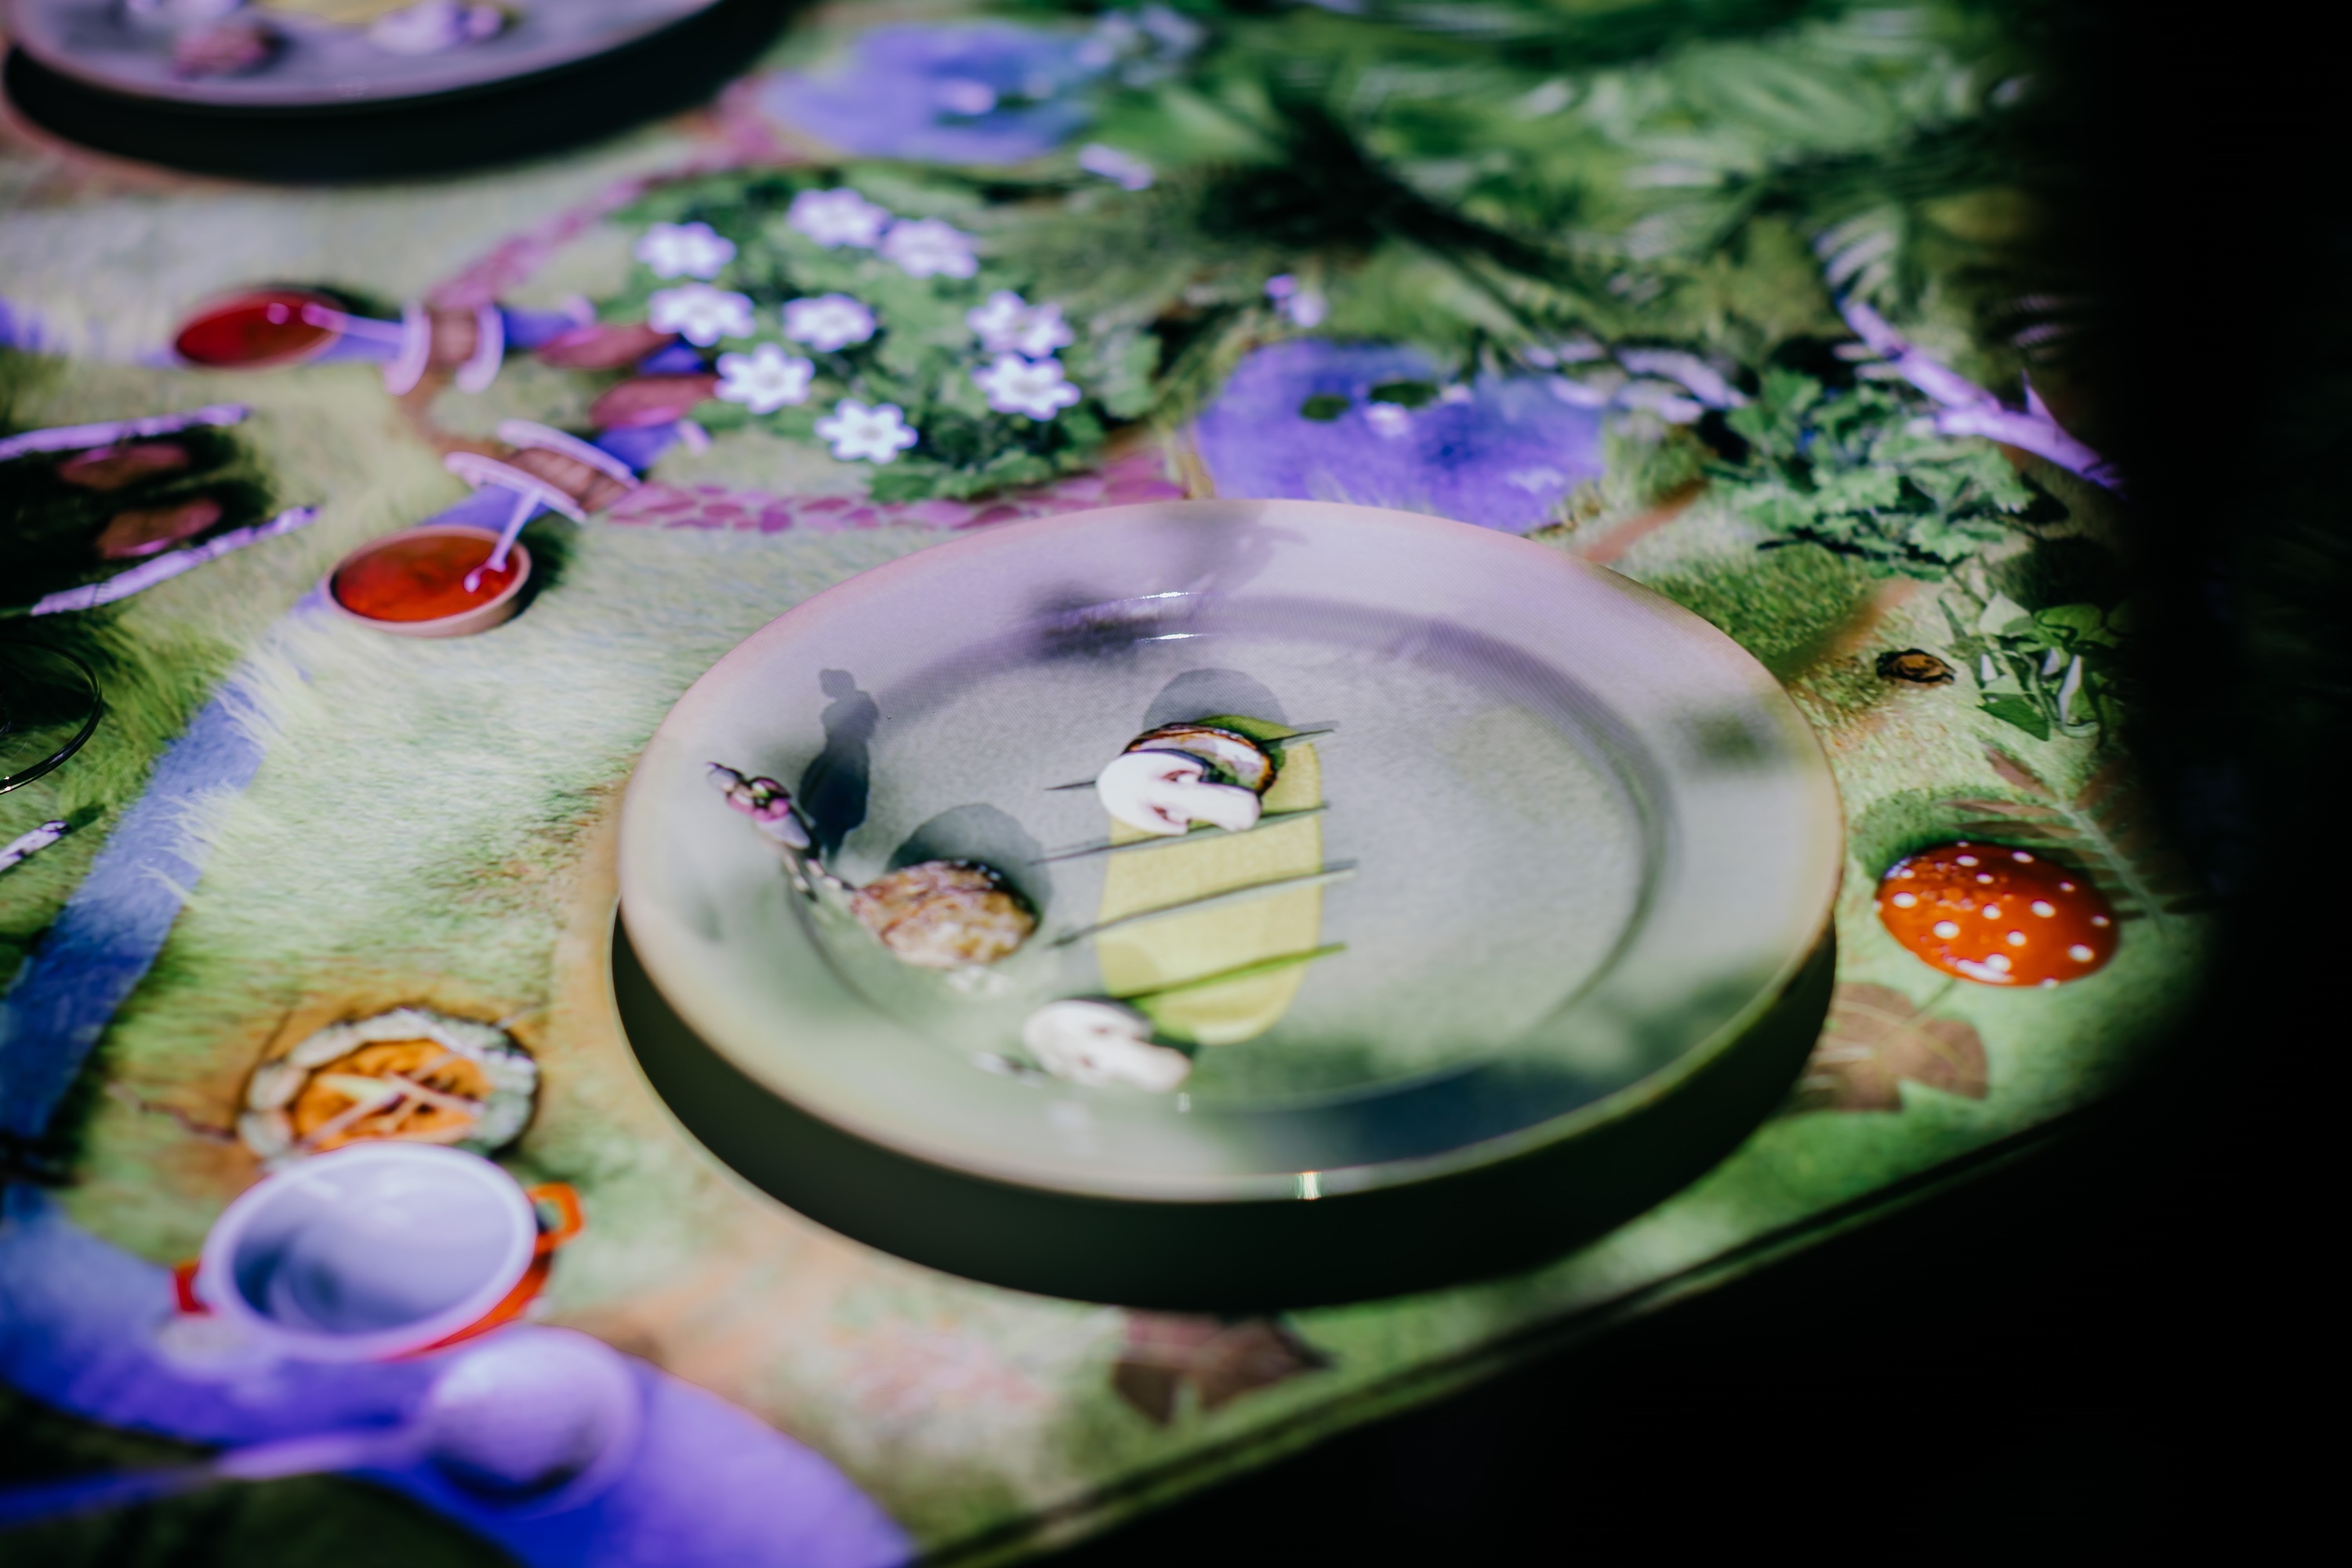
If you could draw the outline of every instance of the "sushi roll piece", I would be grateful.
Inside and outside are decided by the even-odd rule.
[[[406,1006],[320,1029],[252,1071],[237,1126],[243,1142],[274,1166],[366,1140],[387,1140],[446,1144],[487,1156],[514,1142],[530,1119],[539,1082],[538,1064],[496,1025],[446,1016],[421,1006]]]

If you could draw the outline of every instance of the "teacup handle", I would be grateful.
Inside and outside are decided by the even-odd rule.
[[[542,1230],[536,1239],[535,1255],[545,1256],[577,1237],[585,1227],[584,1213],[577,1191],[569,1183],[552,1182],[528,1188],[525,1192],[536,1213],[538,1205],[544,1203],[554,1207],[559,1216],[554,1228]]]

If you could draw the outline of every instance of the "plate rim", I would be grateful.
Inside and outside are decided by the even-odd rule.
[[[47,7],[38,0],[0,0],[0,34],[38,65],[86,89],[140,102],[167,105],[178,110],[236,116],[377,110],[425,105],[436,100],[491,93],[589,62],[643,41],[725,4],[730,0],[683,0],[677,8],[652,20],[605,35],[592,47],[550,46],[520,57],[512,68],[487,75],[470,75],[436,85],[352,93],[327,85],[272,92],[266,82],[255,84],[261,89],[222,97],[192,82],[188,87],[136,80],[94,68],[47,36],[47,10],[102,6],[94,0],[55,0]],[[35,27],[23,25],[27,18],[37,19]]]

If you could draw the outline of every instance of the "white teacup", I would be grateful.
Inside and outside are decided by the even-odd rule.
[[[576,1195],[562,1183],[525,1191],[499,1166],[478,1156],[440,1146],[388,1141],[357,1143],[300,1162],[264,1178],[231,1203],[208,1235],[193,1279],[194,1304],[280,1355],[320,1362],[376,1360],[417,1352],[476,1334],[520,1314],[545,1279],[551,1252],[582,1228]],[[534,1204],[543,1198],[564,1216],[555,1230],[542,1235]]]

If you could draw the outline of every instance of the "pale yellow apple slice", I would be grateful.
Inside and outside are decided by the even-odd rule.
[[[1318,950],[1323,886],[1312,884],[1249,900],[1119,926],[1095,938],[1106,994],[1133,998],[1164,1038],[1212,1047],[1245,1041],[1274,1026],[1294,1001],[1307,972],[1306,963],[1271,963]],[[1321,816],[1308,815],[1237,833],[1199,829],[1183,842],[1111,858],[1107,869],[1097,925],[1259,884],[1311,875],[1323,869]],[[1265,815],[1310,810],[1322,803],[1319,762],[1314,745],[1302,742],[1282,749],[1279,773],[1263,798]],[[1280,726],[1223,716],[1207,721],[1273,742],[1292,732]],[[1113,844],[1136,843],[1154,836],[1114,820],[1109,832]],[[1205,985],[1185,983],[1234,970],[1255,971]]]

